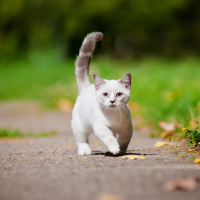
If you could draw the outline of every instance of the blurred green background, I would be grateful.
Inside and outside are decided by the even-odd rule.
[[[183,57],[186,55],[195,54],[199,55],[200,49],[200,2],[197,0],[137,0],[109,0],[105,1],[99,0],[94,1],[86,0],[81,1],[77,0],[0,0],[0,60],[11,58],[24,57],[27,52],[39,49],[52,48],[58,47],[62,57],[73,56],[77,53],[84,36],[93,31],[100,31],[104,33],[104,39],[101,44],[102,52],[107,55],[123,56],[127,57],[154,55],[177,56]]]
[[[178,122],[188,126],[190,119],[197,119],[200,111],[200,61],[199,57],[200,51],[200,0],[194,0],[122,0],[112,0],[102,1],[81,0],[0,0],[0,101],[15,100],[38,100],[47,107],[56,107],[59,100],[65,98],[74,103],[77,95],[77,89],[74,71],[74,63],[84,37],[89,33],[95,31],[100,31],[104,33],[104,39],[98,43],[91,64],[90,73],[97,72],[102,78],[111,79],[119,79],[127,72],[131,72],[132,76],[131,101],[135,103],[138,109],[132,112],[133,117],[140,117],[142,125],[149,124],[156,128],[160,120],[171,122]]]

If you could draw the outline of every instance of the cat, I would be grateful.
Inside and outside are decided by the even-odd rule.
[[[127,104],[130,98],[131,78],[131,74],[129,73],[125,74],[120,80],[108,80],[100,78],[96,73],[93,74],[94,84],[91,84],[89,73],[89,68],[90,62],[95,46],[96,42],[103,38],[103,34],[100,32],[94,32],[87,35],[84,40],[75,64],[76,68],[75,71],[78,87],[78,91],[79,95],[73,108],[71,125],[75,140],[78,147],[78,155],[90,155],[92,152],[89,146],[88,141],[89,134],[93,132],[109,150],[112,154],[117,155],[125,154],[133,132],[133,127],[131,119],[130,111]],[[118,136],[118,139],[115,137]]]

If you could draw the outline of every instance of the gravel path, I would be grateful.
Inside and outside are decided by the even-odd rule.
[[[163,184],[167,181],[188,177],[200,177],[200,165],[188,161],[188,157],[194,154],[190,153],[186,154],[185,158],[178,158],[177,154],[163,147],[155,150],[154,146],[157,139],[149,138],[147,133],[136,131],[129,146],[128,154],[142,154],[146,156],[146,160],[130,160],[119,157],[112,157],[107,151],[106,147],[93,136],[90,139],[90,144],[93,151],[93,155],[87,156],[78,156],[75,143],[70,126],[71,114],[55,111],[41,112],[36,103],[14,103],[0,103],[0,127],[8,127],[17,128],[23,131],[30,131],[34,132],[43,131],[56,131],[58,134],[52,137],[35,139],[0,139],[0,200],[30,200],[35,199],[40,200],[53,200],[57,199],[62,200],[121,200],[137,199],[141,200],[172,199],[185,199],[196,200],[200,198],[200,184],[198,184],[197,189],[192,192],[178,191],[170,192],[163,190]]]

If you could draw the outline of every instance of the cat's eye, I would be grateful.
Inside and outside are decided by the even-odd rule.
[[[103,94],[104,97],[108,97],[110,95],[107,93],[103,93]]]
[[[116,97],[121,97],[122,95],[122,93],[118,92],[116,95]]]

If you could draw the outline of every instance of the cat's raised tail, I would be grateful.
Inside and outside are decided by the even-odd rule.
[[[93,32],[86,36],[81,47],[80,52],[79,50],[79,55],[76,60],[75,64],[76,68],[75,72],[78,86],[78,90],[79,94],[87,87],[91,84],[90,78],[89,75],[89,68],[90,62],[95,46],[96,42],[101,40],[103,38],[103,34],[100,32]]]

